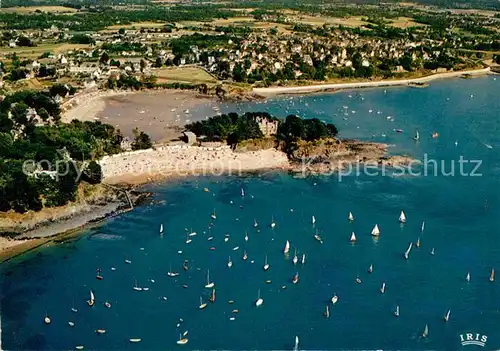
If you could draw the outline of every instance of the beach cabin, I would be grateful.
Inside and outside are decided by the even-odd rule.
[[[186,141],[188,145],[192,145],[196,143],[197,142],[197,138],[195,134],[195,133],[188,131],[184,131],[186,132],[183,132],[184,137],[184,141]]]

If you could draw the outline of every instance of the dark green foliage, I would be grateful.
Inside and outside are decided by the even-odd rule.
[[[196,46],[200,49],[214,48],[219,45],[224,45],[224,47],[228,47],[228,42],[231,38],[234,42],[237,38],[226,35],[213,35],[205,34],[195,33],[192,35],[184,35],[180,38],[171,40],[170,43],[172,50],[173,55],[183,55],[188,53],[191,51],[190,46]]]
[[[82,180],[83,180],[91,184],[97,184],[101,182],[103,177],[102,172],[101,166],[96,162],[95,161],[91,161],[82,175]]]
[[[32,41],[28,38],[24,36],[19,36],[17,40],[17,44],[18,46],[29,47],[35,46]]]
[[[94,44],[95,42],[90,36],[81,34],[76,34],[78,35],[74,35],[70,40],[71,43],[76,44]]]
[[[148,134],[138,130],[136,127],[133,131],[134,137],[134,141],[131,146],[132,150],[136,150],[147,149],[151,148],[153,144],[152,143],[151,139]]]

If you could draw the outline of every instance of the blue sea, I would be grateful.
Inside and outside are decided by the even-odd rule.
[[[454,350],[480,347],[460,345],[460,334],[487,335],[486,350],[500,349],[500,279],[488,281],[492,267],[500,271],[500,80],[490,76],[468,80],[455,79],[434,82],[427,89],[399,88],[347,91],[333,94],[281,97],[263,102],[222,105],[221,111],[267,111],[278,116],[297,114],[336,123],[342,137],[389,143],[391,154],[408,154],[420,160],[435,160],[426,176],[405,174],[351,174],[300,178],[284,173],[189,178],[144,187],[153,192],[155,202],[113,219],[69,241],[23,255],[1,266],[1,302],[2,348],[8,350],[70,350],[79,345],[96,350],[291,350],[298,335],[300,350],[380,349],[391,350]],[[216,290],[216,302],[208,302],[212,290],[204,288],[208,269]],[[95,307],[87,306],[90,288],[96,295]],[[179,335],[187,331],[188,344],[176,345]],[[369,234],[376,223],[381,231],[377,240]],[[402,255],[411,241],[414,246],[407,261]],[[408,220],[403,226],[397,221],[402,209]],[[287,239],[291,244],[288,258],[282,253]],[[418,128],[421,138],[418,143],[411,139]],[[254,305],[259,293],[264,302],[259,308]],[[187,233],[196,232],[191,243],[186,244]],[[357,243],[349,243],[351,232],[356,232]],[[300,261],[296,266],[291,262],[296,251]],[[427,339],[420,336],[427,324],[429,332]],[[263,271],[266,254],[271,269]],[[291,280],[297,272],[301,280],[295,285]],[[96,270],[100,268],[103,280],[96,280]],[[180,273],[177,277],[166,276],[169,270]],[[448,323],[442,318],[449,309],[451,313]],[[134,291],[135,283],[149,291]],[[339,296],[335,306],[329,301],[333,295]],[[209,305],[200,311],[200,298]],[[329,304],[330,319],[322,315]],[[141,338],[141,343],[130,343],[129,338]],[[356,220],[349,222],[347,213],[352,212]],[[164,236],[158,235],[161,222],[164,226]],[[400,308],[400,317],[394,317],[395,306]],[[190,268],[186,271],[181,267],[186,259]],[[106,329],[106,334],[96,334],[95,329]],[[313,237],[316,233],[322,237],[322,244]],[[249,260],[241,259],[245,249]],[[385,281],[385,294],[379,291]],[[44,324],[46,314],[52,323]],[[305,253],[306,264],[299,263]],[[215,208],[217,219],[210,218]],[[472,280],[464,279],[469,271]],[[234,264],[228,269],[229,257]]]

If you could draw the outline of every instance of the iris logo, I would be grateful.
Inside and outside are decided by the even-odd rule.
[[[484,347],[487,341],[487,337],[486,335],[482,335],[478,333],[467,333],[463,334],[460,334],[460,338],[461,344],[462,346],[473,345]]]

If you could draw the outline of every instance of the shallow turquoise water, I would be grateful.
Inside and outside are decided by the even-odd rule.
[[[267,103],[223,106],[222,110],[268,110],[276,115],[298,112],[337,123],[342,136],[394,143],[391,152],[445,160],[446,171],[461,157],[482,161],[480,177],[440,176],[382,176],[312,177],[300,180],[278,173],[232,177],[193,178],[148,188],[154,191],[156,203],[111,220],[71,242],[28,254],[1,266],[2,345],[4,349],[71,349],[78,345],[100,350],[243,349],[292,349],[295,335],[299,335],[301,349],[422,349],[455,350],[461,348],[459,334],[471,331],[489,336],[485,349],[500,349],[500,286],[487,280],[492,266],[500,270],[500,248],[498,234],[500,223],[500,103],[498,96],[500,81],[489,77],[468,80],[435,81],[428,89],[397,88],[346,92],[336,94],[276,99]],[[200,294],[206,302],[210,292],[204,288],[208,267],[216,285],[217,301],[203,310],[198,309]],[[291,241],[291,251],[307,255],[306,265],[295,265],[281,253],[286,240]],[[340,297],[328,320],[321,314],[335,292]],[[410,241],[415,242],[420,235],[421,243],[405,262],[402,255]],[[189,344],[180,347],[174,343],[183,331],[188,330]],[[369,234],[375,222],[381,227],[381,237],[375,242]],[[96,307],[90,308],[86,304],[90,287],[96,292]],[[403,208],[409,221],[403,226],[396,221]],[[264,302],[260,308],[253,307],[259,288]],[[417,144],[410,138],[418,127],[423,139]],[[186,245],[186,228],[199,233]],[[151,290],[139,292],[133,290],[134,280]],[[266,252],[272,268],[265,273],[262,268]],[[170,265],[181,275],[175,279],[166,275]],[[427,340],[419,337],[426,323],[430,327]],[[324,241],[323,246],[312,237],[317,228]],[[356,231],[357,244],[349,244],[350,231]],[[451,320],[444,324],[442,315],[451,308]],[[102,268],[103,281],[95,280],[96,268]],[[157,235],[160,222],[165,224],[164,237]],[[352,224],[346,220],[349,210],[357,218]],[[184,273],[181,263],[190,260],[190,270]],[[52,319],[50,326],[42,323],[46,312]],[[395,319],[393,310],[399,304],[402,315]],[[301,281],[295,285],[290,282],[297,271]],[[129,338],[142,338],[140,344],[129,344]],[[253,228],[254,218],[260,222],[260,233]],[[382,281],[387,283],[385,295],[379,292]],[[241,259],[244,248],[249,254],[248,262]],[[215,207],[218,219],[211,221],[210,215]],[[277,224],[273,231],[269,226],[273,215]],[[108,330],[103,336],[93,332],[100,328]],[[436,140],[429,136],[434,130],[441,134]],[[421,221],[427,222],[424,234],[420,233]],[[316,216],[316,229],[311,225],[311,215]],[[371,275],[366,272],[372,262],[375,270]],[[468,270],[472,278],[468,284],[464,279]],[[394,133],[392,128],[402,128],[405,133]],[[230,255],[234,267],[226,267]],[[240,197],[240,188],[245,189],[245,198]],[[224,242],[224,234],[230,234],[230,241]],[[363,284],[354,283],[358,274]],[[111,301],[110,310],[102,304]],[[243,240],[247,230],[250,241]],[[185,321],[176,328],[180,317]],[[74,305],[79,313],[69,311]]]

